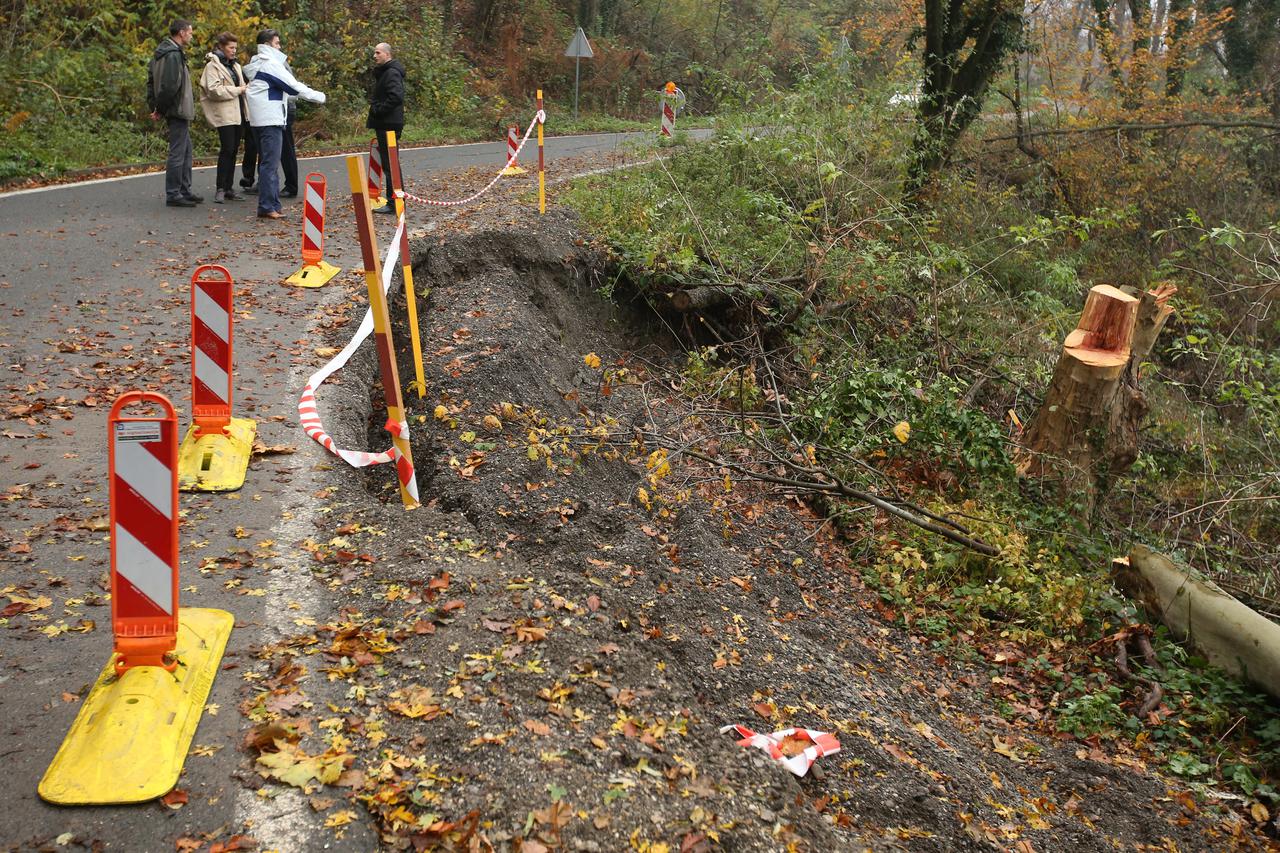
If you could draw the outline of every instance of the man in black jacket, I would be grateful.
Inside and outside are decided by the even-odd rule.
[[[193,27],[187,20],[177,19],[171,23],[169,37],[161,42],[154,52],[148,71],[147,98],[153,120],[165,119],[167,123],[169,149],[166,165],[166,205],[178,207],[192,207],[204,199],[192,193],[192,148],[189,126],[194,117],[194,100],[186,54],[183,49],[193,39]]]
[[[393,58],[390,45],[386,43],[379,43],[374,49],[374,82],[370,97],[370,105],[366,127],[376,131],[385,184],[384,190],[389,203],[373,210],[378,213],[395,214],[395,206],[389,189],[391,171],[387,135],[388,130],[396,132],[398,141],[404,126],[404,67],[399,61]],[[397,173],[399,187],[404,187],[402,174]]]

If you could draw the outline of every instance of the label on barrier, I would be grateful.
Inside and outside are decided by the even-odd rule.
[[[151,442],[157,442],[161,440],[160,423],[152,421],[144,422],[134,421],[136,422],[119,422],[115,424],[115,436],[117,441],[146,443]]]

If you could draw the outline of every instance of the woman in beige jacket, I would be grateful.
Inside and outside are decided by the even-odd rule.
[[[242,97],[247,87],[242,68],[237,61],[238,40],[232,33],[224,32],[217,37],[217,52],[209,53],[200,81],[201,94],[200,101],[206,119],[218,131],[220,146],[218,159],[215,198],[216,203],[243,198],[233,192],[234,169],[242,126],[246,117]]]

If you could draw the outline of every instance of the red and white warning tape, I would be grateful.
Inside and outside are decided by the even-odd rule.
[[[742,737],[737,743],[741,746],[753,746],[764,751],[798,777],[804,777],[819,757],[839,752],[841,747],[835,735],[814,730],[789,728],[762,735],[742,725],[728,725],[720,728],[721,733],[733,731]],[[788,739],[810,743],[801,752],[788,756],[782,749],[783,742]]]
[[[372,312],[370,308],[365,314],[353,338],[343,349],[309,378],[300,396],[298,407],[301,424],[307,435],[353,467],[365,467],[395,461],[403,482],[407,466],[410,490],[416,500],[416,482],[412,475],[412,467],[398,452],[394,446],[380,453],[347,450],[338,447],[324,429],[319,414],[315,395],[322,383],[343,366],[374,330]],[[385,294],[389,290],[393,273],[398,263],[402,233],[405,227],[405,220],[403,216],[398,221],[396,233],[391,240],[387,256],[382,268],[382,288]],[[408,440],[409,428],[406,422],[395,423],[388,421],[386,430]]]
[[[501,179],[506,168],[512,166],[518,159],[519,154],[537,125],[545,122],[546,115],[545,111],[539,110],[534,117],[514,153],[510,154],[504,166],[485,187],[467,198],[451,201],[439,201],[417,196],[402,190],[396,192],[401,197],[422,204],[443,207],[459,206],[471,203],[486,193]]]

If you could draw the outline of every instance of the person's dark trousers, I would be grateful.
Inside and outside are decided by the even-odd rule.
[[[229,192],[233,191],[235,164],[242,129],[240,125],[226,125],[217,128],[220,143],[216,176],[216,188]]]
[[[256,137],[256,130],[246,122],[242,125],[244,141],[244,155],[242,163],[242,178],[240,182],[241,186],[246,188],[252,186],[256,180],[258,161],[258,149]]]
[[[258,203],[258,213],[262,214],[281,211],[279,180],[278,172],[283,134],[283,126],[265,126],[257,128],[257,139],[259,156],[258,173],[259,182]]]
[[[189,130],[189,122],[183,119],[167,118],[169,149],[166,164],[166,200],[173,201],[192,196],[192,146]]]
[[[280,160],[284,175],[283,188],[283,193],[290,196],[296,196],[298,192],[298,165],[293,132],[295,111],[289,110],[287,114],[287,121],[283,131]]]
[[[380,160],[383,168],[384,181],[382,189],[383,195],[394,206],[394,200],[391,193],[390,182],[391,168],[387,135],[388,131],[394,131],[397,136],[397,148],[401,143],[401,136],[404,125],[376,129]],[[397,175],[397,185],[402,189],[404,188],[403,175],[401,170]]]

